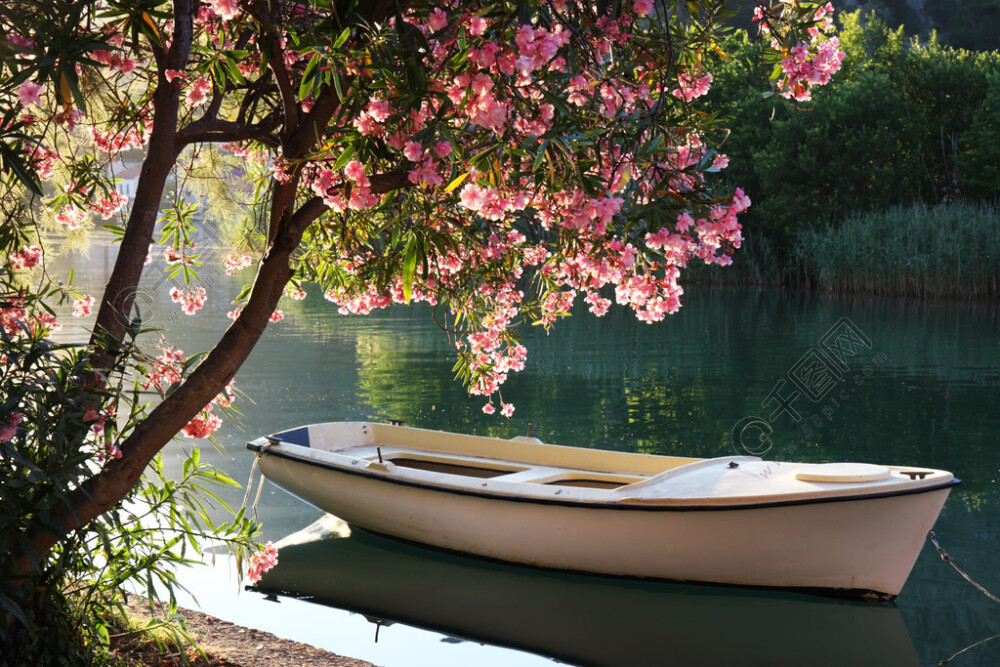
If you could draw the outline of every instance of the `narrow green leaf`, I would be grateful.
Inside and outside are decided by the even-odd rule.
[[[350,27],[346,27],[338,37],[334,43],[332,48],[336,49],[340,48],[346,42],[350,35]]]
[[[356,152],[356,144],[349,144],[345,150],[339,156],[333,167],[333,171],[338,171],[344,167],[349,162]]]
[[[415,272],[417,256],[417,241],[416,236],[411,236],[408,241],[404,250],[404,261],[402,279],[402,284],[405,302],[409,304],[411,299],[412,287]]]

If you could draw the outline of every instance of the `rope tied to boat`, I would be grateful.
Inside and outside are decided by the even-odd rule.
[[[255,475],[257,470],[261,455],[260,451],[256,451],[246,487],[246,491],[241,508],[241,512],[246,510]],[[251,508],[253,512],[255,521],[259,524],[261,523],[257,514],[257,506],[261,496],[265,478],[262,474],[261,476],[257,491],[253,504]]]
[[[994,602],[1000,604],[1000,599],[974,580],[965,572],[961,569],[939,543],[933,530],[928,533],[927,539],[932,542],[942,560],[950,565],[965,579]]]

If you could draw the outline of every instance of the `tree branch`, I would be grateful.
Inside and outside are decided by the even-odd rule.
[[[112,369],[118,354],[116,348],[123,339],[129,322],[129,316],[159,212],[160,202],[167,178],[175,162],[174,146],[178,125],[180,89],[178,85],[167,83],[164,74],[166,69],[184,70],[190,54],[193,30],[192,17],[193,11],[192,0],[174,0],[174,24],[171,47],[165,53],[158,71],[158,84],[153,96],[153,123],[148,152],[142,166],[137,186],[137,191],[115,264],[106,286],[90,341],[92,352],[91,364],[98,372]]]
[[[205,142],[210,143],[233,142],[252,139],[271,146],[277,147],[279,143],[278,138],[270,136],[279,125],[281,121],[276,114],[270,116],[260,123],[256,124],[249,124],[223,120],[202,118],[191,123],[177,132],[175,143],[175,155],[179,154],[188,145]]]

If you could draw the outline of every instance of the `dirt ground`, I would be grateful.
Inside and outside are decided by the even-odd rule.
[[[257,666],[280,667],[374,667],[370,662],[342,656],[307,645],[287,640],[266,632],[236,625],[193,610],[184,609],[179,611],[186,621],[187,629],[208,657],[208,661],[196,653],[188,652],[190,663],[196,667],[246,667]],[[183,664],[179,655],[166,655],[152,647],[143,648],[119,645],[116,652],[127,662],[132,660],[135,665],[150,665],[163,667]],[[147,609],[134,605],[133,612],[148,617]]]

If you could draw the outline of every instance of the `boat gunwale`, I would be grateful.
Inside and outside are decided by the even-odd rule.
[[[921,494],[951,488],[962,483],[961,479],[953,476],[949,480],[935,484],[859,494],[848,494],[758,502],[703,504],[667,503],[676,499],[664,498],[664,502],[653,502],[640,498],[625,498],[611,502],[587,499],[572,500],[546,497],[517,495],[459,487],[453,487],[417,480],[394,477],[363,469],[352,468],[277,449],[264,439],[247,443],[247,447],[259,456],[268,455],[346,474],[364,477],[372,480],[440,492],[485,499],[591,509],[602,509],[632,511],[729,511],[763,509],[836,502],[852,502]],[[308,450],[312,448],[281,442],[282,446],[301,447]]]

